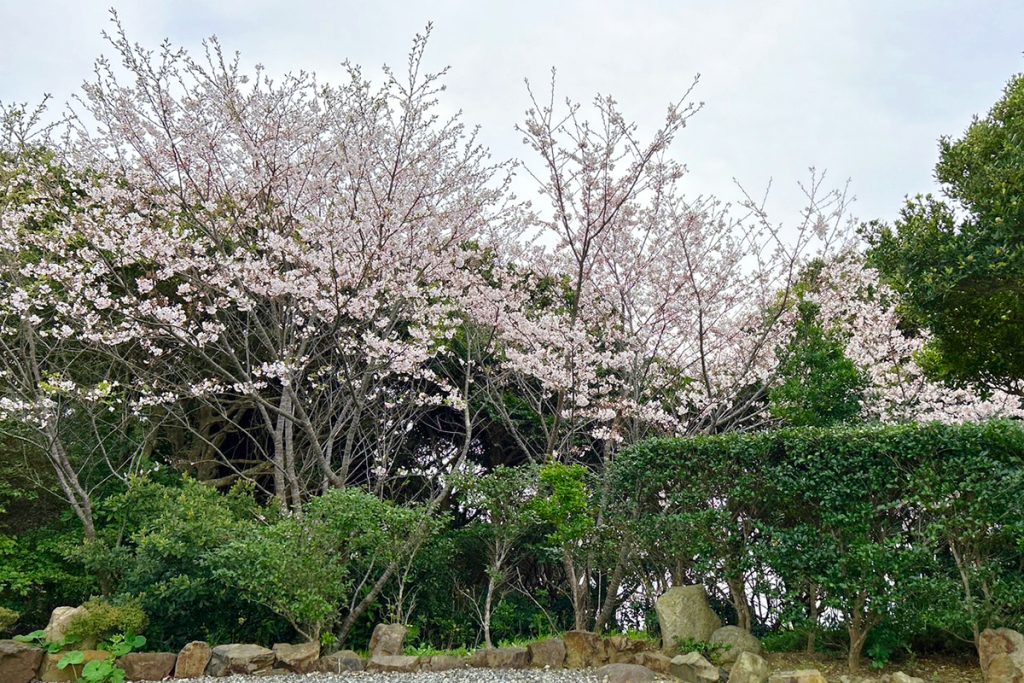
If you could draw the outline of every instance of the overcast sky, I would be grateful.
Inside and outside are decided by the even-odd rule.
[[[154,47],[164,38],[193,49],[207,35],[216,34],[226,49],[241,51],[245,63],[263,62],[272,72],[315,70],[323,80],[338,80],[340,62],[347,57],[376,75],[382,63],[402,64],[414,34],[432,20],[435,28],[426,59],[428,68],[451,67],[445,105],[462,109],[468,122],[482,125],[482,137],[498,158],[527,154],[513,128],[527,106],[523,78],[546,84],[551,66],[557,67],[561,92],[583,100],[598,92],[615,95],[627,115],[649,131],[662,118],[667,102],[679,96],[699,72],[702,80],[694,98],[707,103],[676,144],[675,155],[690,168],[686,191],[737,199],[733,178],[756,190],[774,178],[773,205],[778,216],[792,216],[800,205],[796,184],[812,165],[826,170],[837,184],[850,178],[859,218],[893,218],[905,195],[932,190],[937,137],[962,132],[974,114],[987,111],[1012,73],[1024,70],[1024,0],[990,1],[811,0],[618,2],[598,0],[497,2],[484,0],[408,1],[288,1],[237,0],[218,2],[114,2],[132,39]],[[100,34],[109,25],[105,1],[0,0],[0,101],[36,101],[46,92],[63,103],[89,75],[94,58],[109,51]]]

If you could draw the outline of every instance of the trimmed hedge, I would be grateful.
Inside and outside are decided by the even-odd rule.
[[[988,625],[1022,626],[1024,614],[1024,425],[1009,420],[965,425],[919,424],[786,429],[768,432],[647,441],[620,454],[610,473],[617,504],[627,513],[651,563],[686,570],[689,579],[729,587],[734,611],[749,609],[751,590],[760,593],[765,603],[777,606],[766,629],[841,625],[848,631],[853,659],[866,644],[874,658],[883,659],[909,639],[940,630],[969,641]]]

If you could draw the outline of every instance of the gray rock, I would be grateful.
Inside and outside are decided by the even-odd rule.
[[[901,671],[898,671],[891,676],[890,683],[925,683],[924,679],[911,676]]]
[[[671,588],[656,600],[656,610],[662,632],[662,647],[665,652],[677,651],[678,642],[689,639],[708,642],[713,633],[722,626],[721,620],[709,605],[706,590],[702,584]]]
[[[229,644],[216,646],[212,649],[211,658],[206,669],[206,675],[216,677],[226,676],[232,674],[253,674],[270,670],[274,665],[276,658],[272,650],[254,644]]]
[[[555,638],[528,644],[527,649],[529,653],[531,666],[538,668],[546,668],[559,669],[563,667],[566,657],[566,646],[562,639]]]
[[[735,662],[741,653],[748,652],[760,656],[762,649],[761,642],[754,636],[740,627],[729,625],[715,630],[709,641],[713,644],[722,645],[721,658],[722,662],[727,663]]]
[[[316,641],[297,644],[289,644],[279,643],[272,647],[278,665],[285,669],[298,673],[307,673],[314,670],[318,661],[320,653],[320,645]]]
[[[203,676],[212,655],[212,650],[209,644],[204,641],[192,641],[184,646],[177,656],[174,672],[174,677],[178,679],[184,679],[197,678]]]
[[[160,681],[170,676],[175,667],[177,655],[172,653],[136,652],[126,654],[117,660],[117,665],[125,671],[126,681]]]
[[[442,672],[465,668],[469,667],[469,659],[466,657],[462,657],[450,655],[435,655],[421,659],[420,668],[421,671],[435,672]]]
[[[407,633],[407,628],[400,624],[379,624],[375,627],[370,639],[368,648],[372,656],[381,655],[391,656],[402,655],[404,651],[404,643]]]
[[[72,621],[77,617],[86,613],[85,607],[60,606],[53,609],[48,623],[45,629],[46,637],[47,641],[52,642],[62,641],[66,638],[68,629]]]
[[[27,683],[35,678],[36,673],[40,666],[43,656],[43,650],[12,640],[0,640],[0,681],[7,683]]]
[[[661,652],[653,651],[655,652],[643,652],[639,653],[635,656],[634,663],[645,667],[656,673],[664,675],[670,675],[671,671],[671,658]]]
[[[367,666],[367,671],[403,673],[409,673],[419,671],[420,658],[416,656],[392,655],[374,655],[370,660]]]
[[[648,683],[656,680],[655,673],[641,665],[625,663],[612,663],[599,668],[594,672],[598,679],[604,683]]]
[[[603,641],[597,634],[588,631],[574,630],[564,633],[563,640],[566,650],[566,656],[565,667],[572,669],[596,668],[608,662]]]
[[[670,668],[670,674],[687,683],[718,683],[720,676],[719,668],[708,661],[695,651],[672,657]]]
[[[496,669],[520,669],[527,668],[530,663],[530,656],[527,648],[513,647],[506,648],[494,648],[486,650],[486,664],[487,668]]]
[[[768,680],[769,674],[769,668],[767,662],[760,656],[751,652],[741,652],[732,666],[728,680],[728,683],[764,683]]]
[[[316,669],[321,672],[338,674],[346,672],[356,672],[363,671],[366,666],[366,662],[356,652],[349,650],[342,650],[321,658],[318,661]]]
[[[1024,637],[1018,632],[1007,628],[985,629],[979,637],[978,648],[981,667],[985,675],[985,683],[1018,683],[1024,680]]]

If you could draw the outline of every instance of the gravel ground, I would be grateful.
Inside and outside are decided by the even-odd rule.
[[[207,677],[192,679],[189,683],[597,683],[599,679],[590,672],[561,670],[557,671],[529,670],[497,670],[481,668],[471,668],[439,672],[396,673],[365,672],[336,674],[316,673],[303,675],[291,674],[268,676],[235,676],[216,678]]]

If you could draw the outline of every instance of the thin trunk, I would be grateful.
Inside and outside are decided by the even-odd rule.
[[[620,551],[611,577],[606,588],[607,592],[600,610],[595,621],[593,630],[598,633],[602,632],[613,615],[618,604],[618,592],[625,575],[628,564],[630,538],[628,532],[621,542]]]
[[[574,615],[574,629],[579,630],[587,630],[589,619],[589,582],[584,581],[582,577],[577,573],[574,561],[568,551],[564,551],[563,563],[570,589]]]
[[[954,542],[950,541],[948,545],[954,558],[960,576],[964,594],[964,602],[971,622],[973,641],[976,651],[978,650],[980,635],[980,625],[978,621],[974,605],[973,594],[969,572],[962,554],[959,550]],[[980,650],[978,653],[980,659]]]
[[[819,612],[818,597],[819,588],[817,583],[811,582],[808,597],[809,619],[810,623],[807,635],[806,649],[805,651],[807,655],[813,655],[816,650],[816,638],[818,627]]]
[[[276,417],[272,439],[273,443],[273,472],[274,494],[283,509],[288,510],[288,501],[285,474],[285,454],[284,440],[285,426],[291,413],[290,404],[290,393],[284,389],[281,396],[279,404],[279,411]]]
[[[294,424],[290,419],[286,424],[284,436],[285,477],[287,481],[291,507],[295,512],[302,512],[302,493],[296,469],[294,442]],[[292,395],[291,388],[286,388],[287,394]]]
[[[737,626],[750,633],[752,627],[751,620],[751,613],[746,594],[746,588],[744,580],[742,578],[735,578],[727,581],[730,594],[730,600],[737,616]]]
[[[483,627],[485,644],[488,649],[493,647],[491,637],[491,614],[493,606],[493,599],[496,581],[493,575],[489,577],[483,613]]]
[[[865,608],[867,599],[867,592],[861,591],[855,600],[852,611],[848,618],[849,651],[848,660],[848,667],[851,674],[859,671],[862,650],[871,628],[870,620]]]

